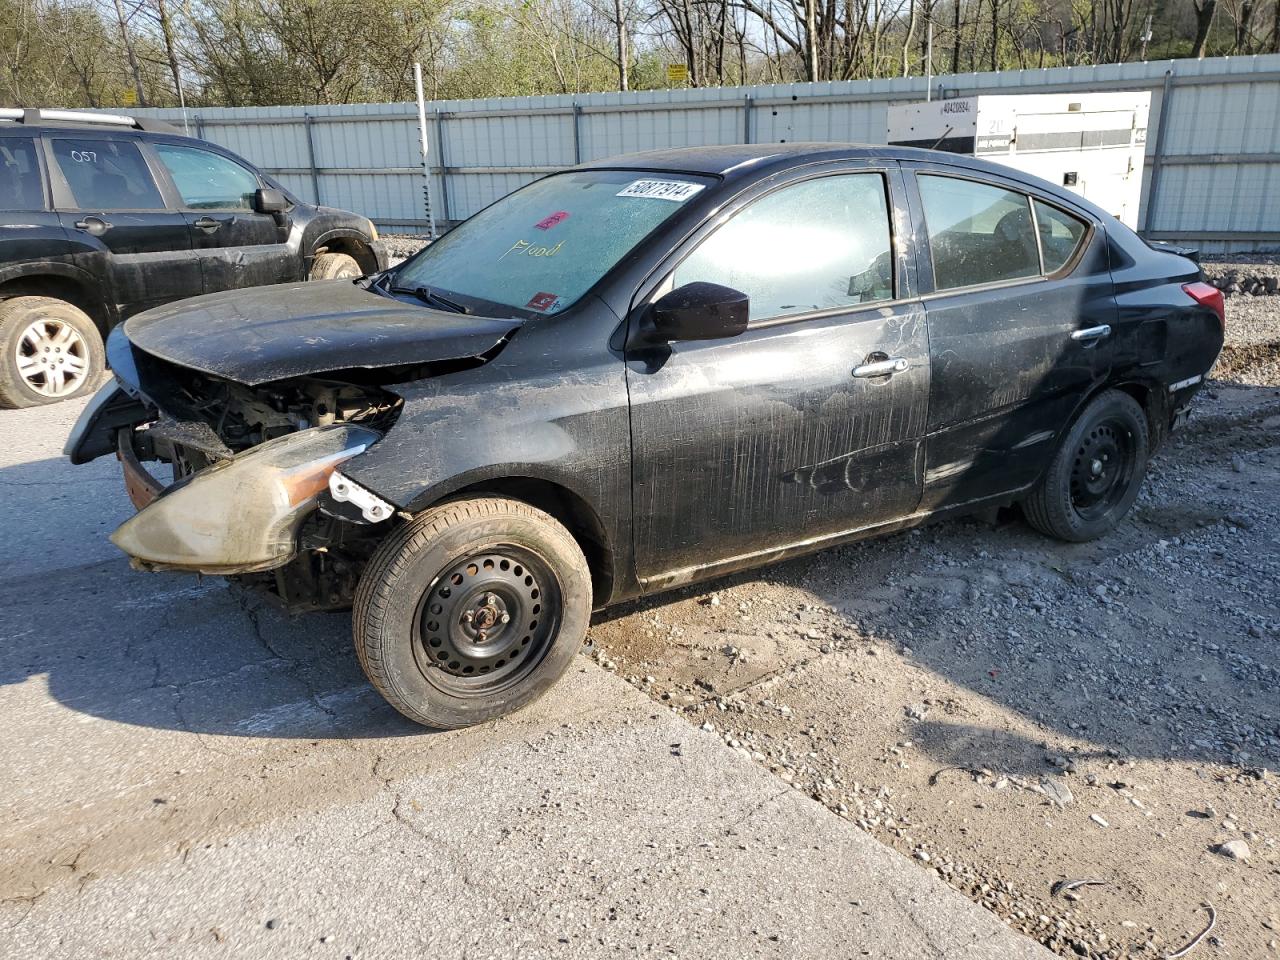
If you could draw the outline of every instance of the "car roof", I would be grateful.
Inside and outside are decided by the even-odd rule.
[[[718,176],[727,182],[756,178],[769,173],[815,163],[863,159],[918,162],[953,167],[976,174],[985,174],[1019,182],[1075,207],[1085,209],[1099,216],[1107,215],[1083,197],[1048,181],[1003,164],[962,154],[912,147],[854,143],[796,142],[723,145],[663,149],[640,152],[585,163],[573,169],[629,169]]]

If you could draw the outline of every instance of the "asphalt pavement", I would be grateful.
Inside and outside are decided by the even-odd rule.
[[[217,579],[134,572],[105,537],[130,511],[114,460],[72,468],[59,453],[82,402],[50,408],[0,412],[0,724],[6,735],[0,762],[0,955],[18,957],[554,957],[567,956],[1007,958],[1052,956],[940,881],[928,868],[893,851],[583,657],[547,698],[512,718],[464,731],[434,734],[402,721],[367,685],[355,661],[346,614],[290,618]]]

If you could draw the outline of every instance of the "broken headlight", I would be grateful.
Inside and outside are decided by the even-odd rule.
[[[374,431],[346,424],[308,429],[266,442],[228,461],[213,465],[170,489],[117,529],[110,539],[140,565],[149,569],[184,569],[216,574],[241,573],[272,569],[288,562],[296,553],[298,528],[307,514],[315,508],[318,495],[328,488],[329,478],[337,466],[364,451],[381,437]]]

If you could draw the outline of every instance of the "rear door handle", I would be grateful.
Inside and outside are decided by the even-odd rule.
[[[1088,328],[1077,330],[1071,334],[1071,338],[1076,341],[1094,341],[1102,339],[1111,334],[1111,326],[1104,324]]]
[[[220,221],[210,217],[204,216],[194,221],[192,225],[206,233],[212,233],[217,231],[221,225]]]
[[[909,367],[909,362],[906,358],[898,357],[894,357],[864,364],[853,369],[853,376],[860,378],[873,378],[887,376],[906,371]]]
[[[112,224],[102,218],[95,216],[87,216],[82,219],[75,222],[74,225],[76,229],[86,232],[94,236],[100,236],[108,230],[112,228]]]

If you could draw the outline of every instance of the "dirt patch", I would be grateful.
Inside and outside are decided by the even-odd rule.
[[[1204,929],[1212,903],[1218,920],[1195,954],[1239,958],[1275,956],[1280,949],[1280,657],[1280,386],[1274,344],[1232,342],[1211,381],[1191,422],[1156,458],[1133,515],[1112,535],[1094,544],[1066,545],[1041,538],[1012,513],[994,526],[967,519],[827,552],[629,608],[591,629],[593,657],[801,791],[893,846],[1064,957],[1165,957]],[[1054,886],[1085,878],[1098,884]]]

